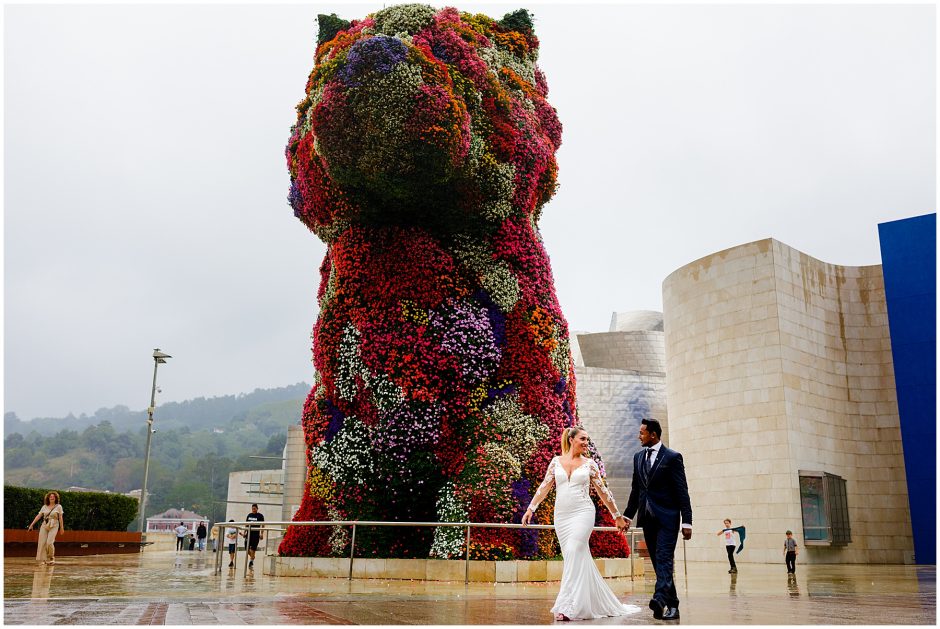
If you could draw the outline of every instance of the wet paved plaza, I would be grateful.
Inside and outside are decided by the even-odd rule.
[[[213,553],[149,551],[139,555],[113,555],[59,558],[55,567],[37,567],[32,559],[10,558],[4,561],[4,624],[168,624],[172,625],[255,624],[433,624],[437,625],[518,624],[553,624],[550,611],[559,584],[492,584],[443,582],[326,579],[264,576],[259,569],[244,576],[242,568],[213,575]],[[677,578],[683,623],[700,625],[851,624],[936,624],[936,576],[935,567],[829,565],[799,566],[795,581],[788,579],[783,565],[740,565],[740,573],[733,579],[722,563],[689,564],[687,579],[679,561]],[[633,616],[563,624],[637,625],[672,624],[654,620],[646,607],[654,582],[647,576],[646,580],[613,579],[607,581],[622,601],[643,606],[643,611]]]

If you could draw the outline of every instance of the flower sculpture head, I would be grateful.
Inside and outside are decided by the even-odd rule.
[[[560,144],[561,128],[554,109],[546,102],[547,84],[535,64],[539,47],[527,11],[519,11],[497,21],[482,15],[462,14],[452,7],[438,11],[424,4],[389,7],[360,21],[347,22],[321,15],[321,40],[287,149],[288,164],[292,180],[290,199],[295,215],[327,243],[347,224],[420,226],[431,231],[463,231],[488,226],[492,231],[511,215],[536,216],[554,193],[557,171],[554,154]]]

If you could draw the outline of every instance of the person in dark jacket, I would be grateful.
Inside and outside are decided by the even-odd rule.
[[[685,540],[692,539],[692,511],[682,455],[661,443],[662,429],[658,421],[653,419],[643,419],[639,433],[639,440],[644,447],[634,457],[634,466],[631,492],[625,512],[628,525],[636,518],[638,525],[643,529],[645,541],[656,576],[655,591],[649,605],[655,619],[679,620],[679,601],[673,577],[674,555],[680,529]]]
[[[206,546],[207,531],[206,522],[202,522],[198,525],[196,534],[197,540],[197,547],[200,552],[204,551]]]

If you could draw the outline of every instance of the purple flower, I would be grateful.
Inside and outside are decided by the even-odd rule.
[[[486,291],[481,289],[474,293],[473,298],[485,308],[486,308],[496,346],[502,349],[506,344],[506,335],[505,331],[506,321],[506,317],[492,300]]]
[[[400,39],[379,35],[365,39],[360,39],[351,46],[347,55],[347,63],[340,71],[340,76],[347,86],[355,86],[360,85],[358,79],[368,72],[375,72],[382,75],[387,74],[407,57],[407,47]]]
[[[495,371],[501,357],[501,350],[496,346],[489,316],[487,310],[471,301],[450,299],[442,306],[429,314],[429,329],[440,344],[442,350],[448,354],[456,356],[460,364],[463,377],[472,385],[483,382]]]
[[[292,180],[288,196],[288,200],[294,212],[295,218],[301,218],[303,213],[303,202],[302,193],[301,193],[298,180]]]
[[[330,414],[331,418],[324,438],[325,442],[330,442],[341,429],[344,423],[345,417],[343,413],[328,400],[326,401],[327,412]]]
[[[531,485],[527,479],[521,479],[514,482],[511,487],[513,497],[516,507],[512,517],[512,523],[521,523],[521,519],[524,514],[526,509],[531,501]],[[531,557],[535,555],[538,549],[537,543],[538,531],[524,529],[520,531],[520,557]]]
[[[375,438],[374,445],[383,458],[395,465],[401,465],[400,473],[406,473],[411,469],[406,465],[413,453],[427,449],[439,440],[443,407],[436,404],[426,404],[418,402],[401,403],[391,411],[381,413]]]

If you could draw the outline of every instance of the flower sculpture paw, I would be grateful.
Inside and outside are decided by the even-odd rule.
[[[322,14],[315,61],[285,153],[292,181],[288,198],[296,216],[327,245],[318,297],[320,313],[312,334],[316,382],[305,404],[302,419],[309,456],[308,486],[297,519],[518,522],[552,455],[560,429],[576,422],[574,377],[566,324],[555,295],[549,263],[537,227],[542,208],[555,192],[561,125],[547,99],[547,82],[536,64],[538,45],[528,11],[521,10],[499,19],[421,5],[399,5],[351,22]],[[464,552],[463,536],[457,529],[420,530],[409,536],[392,527],[357,532],[356,549],[365,556],[453,557]],[[553,546],[540,542],[535,531],[480,530],[474,553],[529,558]],[[345,531],[291,527],[280,547],[281,554],[326,555],[349,552]]]

